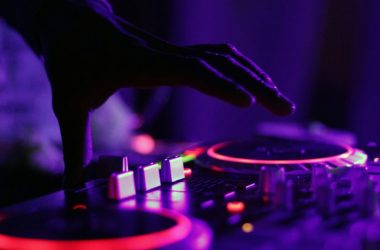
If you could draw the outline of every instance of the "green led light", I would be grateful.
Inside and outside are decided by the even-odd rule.
[[[181,155],[183,162],[186,163],[190,162],[196,159],[197,158],[193,155]]]

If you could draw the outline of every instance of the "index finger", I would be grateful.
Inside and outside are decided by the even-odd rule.
[[[208,53],[203,56],[206,61],[216,69],[222,73],[229,78],[235,81],[236,83],[244,88],[256,98],[256,101],[274,113],[278,115],[289,115],[295,111],[295,104],[291,101],[284,95],[275,87],[271,84],[259,77],[259,76],[230,56],[223,55],[210,53]]]
[[[242,53],[234,46],[230,44],[197,44],[199,45],[194,45],[187,47],[189,48],[199,50],[205,53],[209,52],[218,54],[231,56],[231,57],[237,61],[243,66],[249,69],[250,70],[263,80],[274,87],[276,87],[272,80],[270,76],[253,61]]]

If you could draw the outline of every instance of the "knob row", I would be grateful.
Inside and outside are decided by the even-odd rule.
[[[378,205],[378,200],[376,190],[376,183],[370,179],[366,169],[361,166],[353,166],[348,168],[342,169],[340,173],[333,174],[325,164],[314,164],[312,167],[310,189],[312,197],[320,214],[324,216],[328,216],[335,213],[338,209],[337,197],[342,193],[347,193],[352,197],[349,203],[358,208],[358,212],[364,217],[368,217],[372,216],[376,213]],[[274,166],[262,166],[260,174],[260,189],[263,201],[269,201],[276,207],[281,208],[292,209],[294,200],[294,182],[290,179],[286,179],[285,171],[284,167]]]

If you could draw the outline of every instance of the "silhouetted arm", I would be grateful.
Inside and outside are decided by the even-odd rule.
[[[83,178],[83,169],[91,160],[91,133],[90,124],[91,112],[100,106],[114,93],[120,88],[131,87],[188,86],[237,106],[248,107],[257,102],[275,114],[282,115],[292,114],[296,106],[280,92],[270,77],[251,60],[231,45],[226,44],[212,45],[198,45],[187,47],[170,44],[151,35],[132,25],[114,14],[104,0],[44,0],[42,5],[42,0],[6,0],[6,4],[3,3],[1,13],[11,25],[21,33],[32,47],[43,59],[52,89],[53,107],[61,128],[65,166],[65,188],[74,188],[80,186]]]

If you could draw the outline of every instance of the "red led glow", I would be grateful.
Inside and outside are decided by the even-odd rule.
[[[270,201],[270,196],[267,194],[263,194],[262,197],[262,201],[264,204],[268,204]]]
[[[136,135],[132,137],[131,141],[131,145],[132,149],[141,154],[149,154],[153,152],[155,148],[156,144],[155,140],[154,139],[151,135],[147,134],[139,134],[141,135]]]
[[[77,204],[73,206],[72,209],[75,210],[83,210],[87,209],[87,206],[84,204]]]
[[[216,172],[224,172],[226,171],[222,168],[218,166],[214,165],[213,165],[209,167],[211,168],[211,169]]]
[[[0,213],[0,223],[3,219],[4,220],[8,217],[4,214]]]
[[[0,234],[0,249],[17,249],[21,250],[26,249],[53,250],[64,250],[68,249],[73,250],[81,250],[85,249],[98,250],[127,249],[154,249],[161,248],[182,240],[188,236],[192,227],[191,222],[187,217],[176,212],[165,210],[160,210],[158,211],[150,211],[161,215],[176,221],[176,225],[168,229],[152,233],[142,235],[132,236],[122,238],[106,239],[82,240],[52,240],[42,239],[22,238]]]
[[[242,213],[243,212],[245,208],[245,204],[243,202],[239,201],[232,201],[227,203],[227,211],[230,213],[234,213],[234,214],[238,213]]]
[[[232,142],[224,142],[215,145],[211,147],[207,150],[207,155],[215,159],[224,161],[245,164],[300,164],[315,163],[322,162],[326,162],[336,160],[342,158],[346,158],[351,155],[354,151],[354,149],[347,145],[339,145],[343,147],[348,151],[339,155],[326,157],[317,158],[309,159],[305,159],[283,160],[272,160],[254,159],[244,158],[229,156],[224,155],[217,152],[218,150],[224,148]]]
[[[188,168],[184,168],[184,174],[186,178],[190,177],[192,174],[192,169]]]

